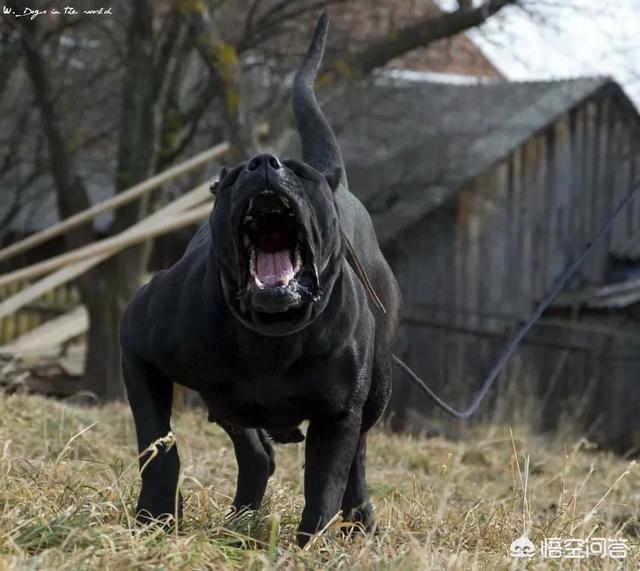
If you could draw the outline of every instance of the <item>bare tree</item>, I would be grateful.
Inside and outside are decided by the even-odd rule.
[[[246,76],[284,76],[306,42],[312,21],[323,8],[356,3],[345,0],[211,0],[198,2],[132,0],[118,5],[118,13],[111,19],[81,15],[31,19],[5,16],[0,31],[0,105],[4,85],[11,74],[24,73],[29,81],[48,160],[47,172],[53,178],[59,216],[67,217],[89,206],[91,197],[81,164],[89,148],[96,146],[117,159],[112,167],[113,187],[117,193],[161,170],[192,148],[224,135],[232,144],[231,161],[243,159],[258,147],[254,117],[258,105],[255,94],[246,89]],[[117,335],[120,314],[140,283],[147,266],[150,244],[128,249],[96,269],[78,283],[90,317],[85,387],[105,400],[123,397]],[[479,25],[518,0],[486,0],[475,8],[471,2],[460,2],[454,12],[441,12],[410,23],[390,35],[372,38],[355,50],[348,50],[345,42],[333,50],[347,55],[332,58],[324,88],[355,78],[362,78],[400,55]],[[117,210],[108,232],[122,231],[150,210],[150,198]],[[68,248],[94,240],[94,230],[89,224],[67,235]],[[283,104],[281,98],[270,99],[267,94],[260,99],[268,114]],[[21,14],[28,2],[18,1],[7,4]],[[90,57],[80,52],[97,43]]]

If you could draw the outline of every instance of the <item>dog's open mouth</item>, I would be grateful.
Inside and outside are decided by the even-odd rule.
[[[245,205],[240,224],[241,271],[243,275],[240,283],[246,284],[238,293],[239,307],[242,313],[251,315],[250,320],[264,325],[270,325],[305,321],[311,316],[313,304],[321,299],[322,292],[311,246],[308,237],[308,233],[297,205],[282,191],[265,189],[252,196]]]
[[[263,190],[249,201],[242,225],[243,243],[245,248],[248,267],[248,280],[247,289],[258,289],[284,287],[294,285],[297,276],[303,269],[305,253],[304,232],[289,199],[282,194],[269,190]]]

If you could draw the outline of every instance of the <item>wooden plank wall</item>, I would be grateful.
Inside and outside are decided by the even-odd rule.
[[[585,245],[640,173],[640,142],[636,125],[630,125],[628,112],[619,108],[615,99],[606,97],[586,103],[563,115],[542,132],[536,134],[499,163],[459,191],[456,204],[435,212],[404,234],[398,242],[402,249],[394,268],[402,288],[406,306],[420,309],[420,318],[403,324],[400,352],[417,371],[425,376],[434,388],[460,402],[470,395],[501,349],[504,341],[468,332],[503,334],[514,328]],[[636,251],[640,251],[640,195],[614,227],[609,238],[592,255],[570,286],[575,288],[606,283],[610,253],[636,238]],[[570,336],[548,330],[543,335],[557,336],[558,348],[529,347],[520,352],[520,362],[530,369],[522,375],[538,394],[543,396]],[[563,375],[553,393],[563,398],[578,389],[583,391],[602,372],[596,365],[602,357],[582,351],[563,357]],[[433,411],[431,404],[397,374],[393,413],[408,416],[402,407]],[[609,338],[594,336],[591,341],[603,350]]]
[[[608,98],[587,104],[559,118],[554,125],[530,139],[502,162],[463,189],[459,202],[455,251],[464,261],[450,267],[457,272],[456,282],[460,289],[458,298],[463,309],[488,313],[512,313],[524,316],[592,237],[633,182],[640,164],[640,141]],[[615,225],[610,237],[597,248],[572,284],[575,288],[606,283],[610,253],[636,238],[640,228],[640,194]]]
[[[37,327],[49,319],[72,309],[80,303],[80,294],[78,288],[70,283],[47,293],[38,300],[19,311],[13,314],[0,319],[0,345],[8,344],[21,335]],[[0,300],[7,298],[21,290],[28,284],[20,282],[0,287]]]

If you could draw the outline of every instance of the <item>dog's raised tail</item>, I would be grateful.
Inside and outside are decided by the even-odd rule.
[[[297,129],[301,140],[303,161],[309,164],[327,176],[334,176],[339,173],[340,178],[344,177],[344,168],[341,152],[336,138],[317,101],[314,89],[314,84],[323,58],[329,24],[329,18],[325,11],[318,21],[313,38],[301,66],[295,76],[292,88],[292,96],[293,108]]]

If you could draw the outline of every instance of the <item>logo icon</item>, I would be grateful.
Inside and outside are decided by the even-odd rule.
[[[528,558],[533,557],[536,551],[536,548],[532,541],[524,534],[518,538],[511,543],[510,548],[510,553],[511,557],[518,558]]]

